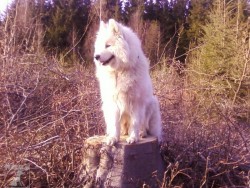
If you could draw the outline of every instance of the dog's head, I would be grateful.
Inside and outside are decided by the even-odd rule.
[[[125,39],[123,26],[115,21],[114,19],[110,19],[107,24],[102,21],[100,23],[100,27],[96,38],[95,47],[94,60],[97,65],[104,66],[109,66],[114,69],[117,69],[121,67],[126,65],[129,60],[127,59],[129,56],[129,46],[126,40]]]

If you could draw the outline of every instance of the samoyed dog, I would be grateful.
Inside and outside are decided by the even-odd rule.
[[[96,67],[96,75],[99,81],[102,103],[102,108],[105,120],[107,138],[106,143],[109,145],[113,145],[118,142],[121,134],[125,135],[129,135],[126,141],[131,144],[137,142],[140,137],[144,137],[148,134],[156,136],[160,142],[162,130],[161,123],[161,119],[158,100],[153,94],[153,90],[151,80],[149,73],[149,63],[142,50],[140,41],[136,34],[129,28],[117,22],[113,19],[109,19],[108,23],[100,22],[100,27],[96,39],[95,45],[94,60]]]

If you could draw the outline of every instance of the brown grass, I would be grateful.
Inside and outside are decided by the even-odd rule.
[[[80,64],[70,70],[64,71],[62,66],[54,59],[50,59],[29,55],[6,58],[1,62],[3,71],[1,76],[0,105],[0,120],[1,128],[0,139],[1,147],[0,154],[1,174],[5,176],[0,176],[1,187],[7,186],[14,174],[11,171],[6,173],[5,165],[20,164],[26,164],[30,165],[30,178],[32,187],[61,187],[64,185],[74,185],[77,167],[79,166],[81,159],[81,154],[80,149],[85,138],[95,134],[103,134],[103,124],[102,115],[100,111],[100,102],[96,80],[94,78],[94,69],[84,69]]]
[[[157,70],[153,71],[153,79],[156,91],[156,95],[158,95],[161,105],[162,119],[164,128],[165,140],[164,144],[162,148],[163,155],[167,164],[166,177],[162,182],[161,187],[170,187],[174,186],[185,187],[250,187],[250,155],[249,151],[250,147],[250,128],[248,124],[236,120],[233,115],[229,117],[219,106],[215,107],[205,105],[208,99],[200,94],[200,88],[195,88],[192,83],[188,83],[186,75],[188,70],[180,68],[178,63],[175,62],[164,70]],[[216,96],[210,96],[210,100]]]
[[[16,55],[2,56],[0,62],[1,66],[0,91],[0,186],[5,187],[9,185],[15,175],[14,170],[9,170],[7,165],[27,165],[31,168],[22,175],[22,185],[31,185],[31,187],[78,187],[79,167],[81,162],[83,141],[88,137],[95,134],[103,134],[105,127],[100,109],[100,99],[98,85],[94,75],[94,66],[85,67],[78,65],[65,69],[62,63],[53,58],[32,54]],[[238,122],[232,117],[226,115],[220,108],[212,109],[208,106],[204,106],[204,100],[197,100],[197,88],[192,88],[186,81],[185,73],[181,74],[177,73],[176,66],[171,65],[161,70],[156,67],[152,72],[152,77],[155,88],[155,92],[160,101],[165,140],[162,146],[162,155],[167,164],[164,179],[159,180],[159,187],[250,187],[250,158],[249,154],[250,126],[242,122]],[[221,118],[215,119],[208,119],[209,115],[215,113]]]

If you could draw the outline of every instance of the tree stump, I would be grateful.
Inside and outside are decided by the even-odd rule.
[[[158,187],[156,179],[159,178],[159,174],[163,174],[163,162],[161,158],[157,138],[153,137],[149,137],[143,138],[137,143],[133,144],[127,144],[125,136],[121,137],[120,141],[113,146],[107,146],[105,143],[105,136],[95,136],[87,139],[84,144],[83,153],[83,159],[81,167],[80,177],[82,184],[84,188],[93,187],[131,188],[140,187],[144,184],[149,185],[152,187]]]

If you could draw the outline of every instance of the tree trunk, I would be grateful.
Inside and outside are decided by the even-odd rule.
[[[134,144],[127,144],[125,140],[127,138],[122,136],[119,142],[113,146],[107,146],[105,143],[105,136],[95,136],[87,139],[84,144],[83,153],[83,161],[81,167],[80,177],[82,184],[84,188],[91,187],[110,187],[129,188],[140,187],[144,185],[149,185],[152,187],[158,187],[156,179],[160,178],[160,174],[163,174],[164,167],[163,162],[160,155],[159,147],[157,139],[153,137],[149,137],[141,139],[138,143]]]

